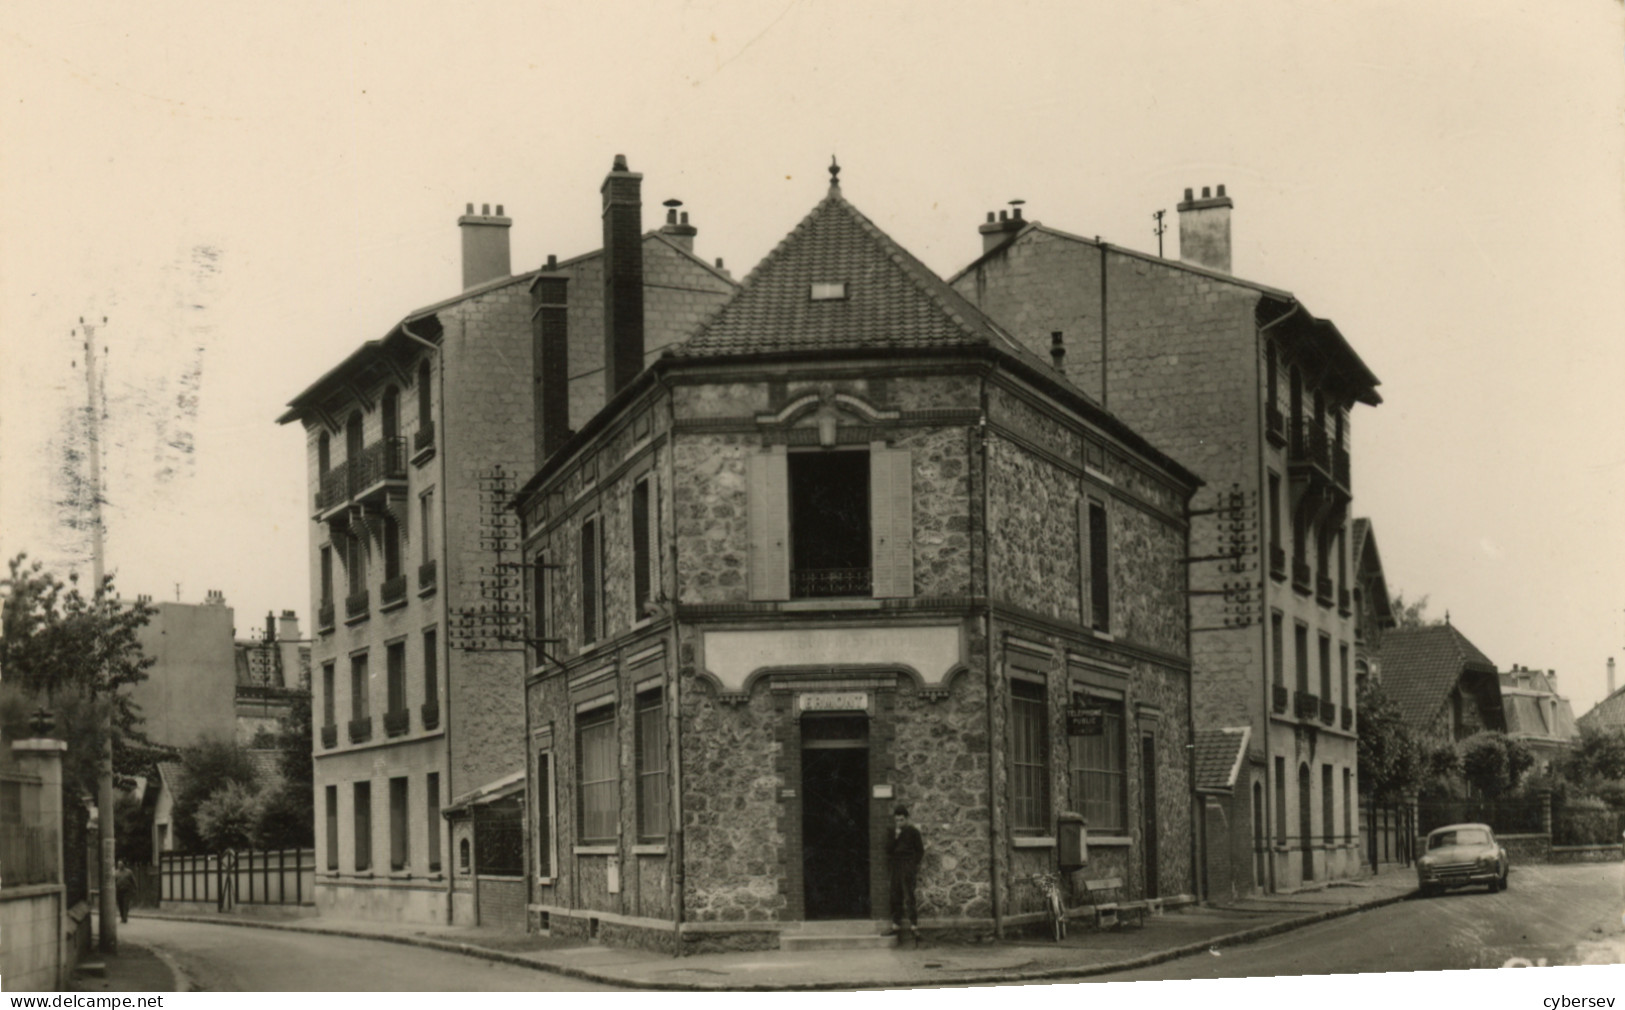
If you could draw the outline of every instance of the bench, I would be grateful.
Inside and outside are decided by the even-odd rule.
[[[1130,922],[1143,927],[1146,915],[1161,915],[1163,910],[1161,898],[1129,902],[1114,900],[1102,900],[1112,898],[1123,889],[1123,879],[1118,877],[1083,881],[1097,928],[1116,927]]]

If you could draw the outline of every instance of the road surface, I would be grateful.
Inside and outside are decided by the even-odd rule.
[[[482,960],[468,956],[393,943],[307,933],[136,917],[120,929],[121,938],[162,951],[181,967],[197,989],[218,992],[241,991],[544,991],[607,992],[612,988],[556,974]]]
[[[1515,959],[1558,965],[1625,963],[1625,865],[1615,863],[1565,866],[1514,866],[1507,891],[1491,895],[1482,888],[1451,892],[1427,899],[1415,898],[1239,946],[1133,971],[1095,977],[1092,981],[1166,980],[1490,968],[1502,967]]]

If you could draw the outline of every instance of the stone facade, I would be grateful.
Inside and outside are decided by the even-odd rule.
[[[1247,880],[1247,888],[1290,889],[1309,879],[1353,875],[1359,868],[1353,841],[1321,835],[1321,766],[1330,762],[1340,810],[1345,772],[1356,769],[1353,671],[1345,675],[1338,663],[1353,661],[1352,572],[1348,531],[1350,410],[1356,402],[1375,403],[1374,380],[1330,324],[1307,315],[1293,297],[1203,265],[1168,261],[1029,223],[1019,224],[950,282],[959,293],[1010,332],[1032,354],[1046,358],[1059,337],[1067,376],[1154,445],[1197,473],[1207,484],[1192,502],[1191,555],[1220,559],[1190,564],[1194,723],[1199,727],[1251,726],[1254,750],[1236,796],[1250,795],[1255,781],[1269,797],[1276,757],[1291,767],[1312,765],[1313,838],[1301,839],[1296,781],[1286,794],[1287,831],[1262,861],[1256,859],[1253,830],[1232,824],[1209,844],[1229,847],[1227,880]],[[1229,200],[1195,208],[1216,218],[1210,237],[1228,233]],[[1330,691],[1323,688],[1319,639],[1329,638]],[[1301,673],[1294,638],[1300,624],[1309,645]],[[1229,816],[1251,817],[1251,803],[1232,802]],[[1285,658],[1277,682],[1274,659],[1277,648]],[[1128,510],[1117,509],[1113,525],[1124,524]],[[1295,428],[1319,421],[1318,434]],[[1279,618],[1282,642],[1276,643],[1273,618]]]

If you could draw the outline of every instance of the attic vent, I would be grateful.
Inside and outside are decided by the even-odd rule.
[[[814,282],[811,286],[810,297],[812,301],[846,300],[847,296],[847,286],[845,282],[824,283]]]

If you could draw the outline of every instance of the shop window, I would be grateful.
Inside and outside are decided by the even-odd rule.
[[[1047,711],[1044,685],[1023,680],[1011,680],[1011,827],[1015,832],[1042,834],[1050,830],[1048,811],[1048,754]]]
[[[579,803],[578,817],[581,828],[580,843],[613,842],[618,837],[619,775],[613,706],[606,706],[577,715],[577,779]]]
[[[1101,734],[1070,738],[1072,765],[1072,789],[1074,800],[1080,807],[1090,832],[1111,835],[1127,834],[1126,771],[1124,717],[1124,702],[1120,699],[1075,693],[1074,704],[1085,704],[1103,711]]]

